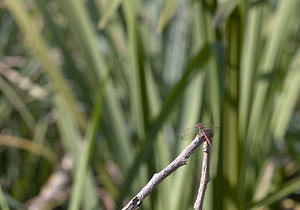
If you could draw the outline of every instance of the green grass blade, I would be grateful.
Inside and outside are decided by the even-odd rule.
[[[38,144],[29,140],[22,138],[13,136],[1,135],[0,136],[0,146],[6,146],[13,147],[26,150],[37,155],[39,155],[43,157],[53,164],[57,163],[57,158],[53,152],[44,146]]]
[[[226,33],[227,41],[229,44],[225,53],[227,56],[224,79],[226,82],[224,84],[224,94],[223,117],[221,126],[222,128],[222,140],[221,144],[222,150],[222,156],[223,178],[228,185],[223,185],[223,193],[227,192],[224,198],[223,209],[237,209],[237,203],[233,201],[237,195],[237,186],[239,167],[239,141],[237,133],[238,129],[238,110],[239,82],[240,60],[242,45],[243,30],[241,8],[237,7],[229,18],[226,24]]]
[[[249,121],[251,107],[253,99],[253,91],[256,83],[255,80],[257,64],[259,60],[258,54],[262,50],[261,43],[261,36],[263,12],[263,4],[258,4],[257,6],[253,6],[249,8],[248,15],[249,19],[246,21],[242,54],[241,63],[240,79],[241,89],[239,96],[239,138],[244,139],[243,144],[244,151],[242,155],[242,159],[239,182],[238,195],[238,200],[243,201],[246,192],[245,179],[247,173],[246,169],[248,166],[250,155],[248,154],[249,150],[247,149],[249,146],[247,139],[245,139]]]
[[[88,170],[88,166],[89,158],[92,154],[92,147],[94,146],[95,138],[99,123],[100,115],[102,107],[103,97],[104,86],[102,86],[99,90],[99,95],[92,114],[92,118],[87,128],[86,138],[87,144],[83,151],[78,164],[75,175],[75,180],[73,186],[72,194],[71,196],[69,209],[71,210],[75,210],[79,209],[81,201],[82,196],[83,194],[84,184],[86,180],[86,175]]]
[[[130,104],[132,111],[131,111],[134,127],[136,127],[137,133],[140,138],[144,138],[146,129],[148,122],[148,105],[145,87],[144,63],[143,56],[143,52],[142,48],[141,43],[139,39],[138,29],[136,24],[135,11],[133,0],[128,0],[123,3],[125,18],[127,26],[128,39],[129,51],[129,67],[127,68],[129,85],[130,86],[129,90]]]
[[[166,25],[170,20],[175,13],[177,8],[178,2],[178,0],[169,0],[168,2],[167,0],[165,4],[159,20],[157,31],[159,32],[163,32],[162,31]]]
[[[78,128],[72,119],[70,112],[67,108],[63,100],[56,96],[55,100],[57,108],[55,115],[59,116],[57,120],[58,126],[59,131],[62,138],[62,142],[67,152],[71,154],[74,164],[74,168],[73,172],[75,175],[80,163],[80,157],[82,156],[77,155],[82,153],[82,152],[79,146],[81,143],[81,137]],[[85,208],[90,210],[94,208],[98,205],[94,187],[95,187],[93,177],[88,170],[86,179],[84,191],[84,204]]]
[[[55,21],[55,15],[50,12],[48,6],[48,0],[37,0],[35,1],[44,19],[44,24],[47,25],[46,31],[49,33],[53,36],[53,40],[57,46],[61,49],[61,53],[65,61],[62,67],[63,69],[67,69],[70,71],[66,71],[66,75],[65,77],[72,81],[79,87],[76,90],[76,95],[81,98],[90,105],[91,99],[96,89],[96,85],[94,80],[93,75],[91,75],[90,71],[83,71],[79,68],[75,58],[73,58],[72,54],[75,49],[68,46],[68,42],[66,42],[65,37],[65,31],[62,30],[65,28],[60,27]]]
[[[287,183],[277,191],[269,195],[265,198],[259,201],[249,204],[244,208],[246,209],[259,208],[257,207],[265,206],[269,205],[277,201],[294,192],[300,188],[300,177],[296,178]]]
[[[149,100],[149,110],[150,114],[149,114],[151,118],[156,117],[160,110],[161,103],[159,95],[159,90],[157,85],[154,80],[152,72],[149,65],[146,65],[145,72],[147,80],[147,88]],[[170,160],[170,156],[171,156],[168,143],[165,139],[167,135],[166,132],[161,131],[158,135],[158,139],[154,145],[155,157],[156,167],[158,170],[164,167],[169,164]],[[171,184],[170,180],[166,179],[165,182],[161,183],[160,190],[157,195],[159,198],[158,202],[156,209],[170,209],[170,205],[168,205],[172,202],[169,200],[169,192],[172,185]]]
[[[0,88],[2,91],[2,92],[6,97],[14,106],[19,112],[21,116],[24,120],[29,128],[33,130],[34,129],[35,121],[34,117],[32,115],[23,102],[23,101],[17,94],[13,89],[5,80],[0,77]]]
[[[1,209],[5,210],[9,210],[9,208],[4,196],[2,189],[2,186],[0,186],[0,205]]]
[[[79,110],[77,102],[70,91],[67,81],[65,80],[58,67],[54,63],[49,55],[49,51],[48,50],[45,42],[40,34],[35,27],[31,25],[35,22],[30,16],[28,12],[25,10],[26,8],[25,4],[20,1],[14,0],[7,0],[6,3],[9,9],[14,16],[24,34],[29,45],[36,54],[41,61],[43,65],[47,75],[51,81],[54,88],[62,97],[65,101],[71,111],[74,118],[83,129],[85,126],[85,118]]]
[[[110,4],[103,15],[102,16],[100,21],[98,25],[99,28],[102,29],[103,29],[109,20],[113,15],[116,11],[121,3],[122,0],[114,0],[110,2]]]
[[[246,29],[245,27],[243,50],[242,54],[241,67],[241,78],[240,76],[241,84],[240,99],[239,104],[240,102],[239,117],[239,123],[240,137],[243,138],[246,136],[246,132],[248,124],[249,112],[251,106],[251,102],[253,91],[252,93],[255,82],[255,70],[257,66],[258,59],[257,55],[261,49],[261,35],[262,21],[261,23],[263,9],[261,3],[260,5],[254,6],[249,10],[249,18],[246,23]]]
[[[62,143],[66,151],[72,155],[73,161],[78,162],[78,155],[80,150],[79,149],[79,145],[81,137],[79,130],[76,123],[73,121],[68,109],[67,109],[65,104],[63,100],[58,96],[54,96],[56,105],[55,115],[60,117],[57,120],[57,124],[60,135],[62,139]]]
[[[250,111],[250,115],[246,139],[249,144],[245,145],[246,150],[244,155],[246,156],[247,160],[252,161],[260,162],[259,158],[265,158],[260,155],[266,155],[266,152],[269,151],[271,144],[270,136],[272,135],[269,130],[270,125],[269,121],[272,114],[272,98],[277,98],[270,94],[275,92],[270,90],[272,82],[272,76],[278,67],[280,59],[278,57],[282,50],[285,43],[286,43],[288,36],[291,32],[291,25],[285,24],[292,20],[294,15],[296,15],[295,10],[296,1],[290,0],[283,3],[279,2],[274,19],[274,26],[261,57],[259,66],[256,75],[257,81],[255,85],[255,89],[252,107]],[[255,174],[257,172],[251,167],[247,167],[243,169],[241,176],[245,175],[245,181],[241,183],[241,187],[245,187],[245,191],[246,193],[246,188],[253,189],[253,185],[257,182]],[[250,162],[244,163],[244,165],[248,166]],[[285,34],[281,32],[285,30]]]
[[[218,6],[218,8],[216,12],[213,25],[214,25],[214,28],[218,28],[219,27],[226,22],[226,21],[231,14],[233,12],[237,5],[237,1],[224,1],[226,2],[221,2]]]
[[[43,145],[47,145],[48,142],[45,144],[46,137],[47,131],[49,124],[49,115],[47,115],[47,116],[38,121],[36,124],[32,141],[39,145]],[[35,179],[35,169],[34,171],[32,167],[26,167],[22,172],[23,179],[25,183],[27,183]],[[31,165],[35,166],[39,165],[40,161],[41,160],[32,154],[29,154],[23,161],[24,165]],[[32,187],[33,186],[27,185],[23,187],[22,188],[22,192],[25,194],[31,191]],[[53,155],[55,155],[54,157],[56,158],[56,154]]]
[[[274,137],[277,141],[283,139],[286,130],[289,122],[290,116],[292,115],[293,109],[299,96],[300,90],[300,72],[298,68],[299,68],[300,62],[300,51],[299,49],[297,53],[294,57],[292,62],[287,76],[286,77],[282,92],[281,93],[279,103],[275,112],[278,113],[273,117],[272,121]]]
[[[279,53],[286,40],[291,28],[288,23],[292,19],[293,15],[296,15],[296,9],[297,0],[290,0],[283,2],[279,2],[278,8],[276,13],[274,29],[273,28],[271,36],[268,41],[261,64],[258,70],[259,78],[257,83],[257,87],[255,93],[253,106],[251,111],[251,115],[249,125],[249,135],[253,135],[256,129],[261,116],[267,93],[270,83],[263,77],[270,76],[275,69],[277,64],[276,60]]]
[[[88,63],[90,68],[88,70],[93,72],[96,81],[101,81],[108,74],[109,70],[105,61],[105,59],[102,55],[100,50],[95,43],[98,43],[95,29],[94,28],[86,10],[85,6],[81,0],[67,0],[59,2],[62,6],[67,16],[67,18],[73,31],[77,38],[77,44],[82,47],[82,54]],[[108,133],[110,134],[109,138],[112,142],[114,154],[119,154],[115,156],[117,160],[118,164],[121,168],[122,173],[126,174],[127,169],[133,158],[129,142],[130,142],[126,129],[125,117],[117,97],[117,92],[111,80],[106,87],[104,95],[104,113],[106,120],[107,118],[106,124],[109,129]]]

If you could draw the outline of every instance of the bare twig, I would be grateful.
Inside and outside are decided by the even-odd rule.
[[[209,147],[207,142],[204,142],[203,145],[203,153],[202,168],[201,175],[200,184],[198,192],[197,198],[194,204],[194,209],[197,210],[202,210],[203,202],[204,202],[204,198],[208,182],[209,182],[210,178],[209,166],[210,164],[210,150],[211,148]]]
[[[153,175],[151,179],[141,191],[133,198],[129,201],[129,203],[121,210],[134,210],[138,208],[142,203],[146,196],[161,182],[168,176],[177,169],[182,166],[186,164],[187,160],[196,148],[200,145],[206,140],[205,135],[201,135],[197,134],[197,135],[193,141],[183,150],[181,154],[166,167],[161,171]],[[206,135],[210,138],[212,138],[214,133],[210,130],[205,130]]]

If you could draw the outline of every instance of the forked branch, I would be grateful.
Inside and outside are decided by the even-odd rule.
[[[161,171],[153,175],[153,176],[149,182],[145,185],[137,195],[132,198],[126,206],[121,209],[123,210],[134,210],[138,208],[149,193],[161,182],[168,176],[180,167],[186,164],[187,160],[196,148],[203,143],[206,139],[205,135],[201,134],[201,135],[197,134],[197,135],[194,139],[181,153],[181,154],[166,167]],[[211,139],[213,137],[213,133],[212,130],[205,130],[206,136]]]

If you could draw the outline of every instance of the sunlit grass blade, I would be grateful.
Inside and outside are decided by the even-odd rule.
[[[82,71],[79,66],[80,66],[76,59],[73,55],[73,51],[76,51],[75,45],[73,49],[69,44],[70,40],[66,41],[65,38],[65,33],[64,35],[66,29],[55,22],[55,14],[57,13],[53,13],[48,9],[49,3],[47,0],[36,0],[35,2],[37,6],[43,16],[44,23],[47,27],[45,29],[47,32],[44,33],[49,33],[53,36],[53,40],[58,47],[61,51],[61,55],[64,62],[61,69],[67,69],[65,76],[69,80],[76,84],[76,96],[81,99],[83,99],[87,103],[85,108],[89,108],[90,103],[93,95],[96,90],[96,86],[94,78],[90,71]],[[70,34],[68,34],[68,35],[72,41]]]
[[[162,12],[159,19],[157,31],[160,32],[163,30],[166,25],[170,20],[176,11],[178,3],[178,0],[168,0],[170,1],[166,1]]]
[[[25,207],[26,206],[22,203],[15,199],[11,196],[2,191],[3,196],[4,196],[9,207],[11,207],[11,209],[22,209],[22,208],[24,209]]]
[[[218,6],[218,8],[215,15],[214,19],[214,23],[213,24],[214,28],[218,28],[221,25],[225,23],[227,19],[231,14],[233,10],[234,10],[237,5],[237,1],[224,1],[226,2],[221,2]]]
[[[239,103],[239,139],[243,139],[243,149],[244,151],[241,155],[241,167],[238,188],[238,197],[237,199],[243,202],[245,196],[246,188],[246,180],[245,179],[250,156],[249,155],[249,140],[245,138],[248,126],[250,114],[251,106],[253,102],[253,93],[256,82],[255,80],[259,58],[258,54],[260,53],[262,46],[261,44],[262,40],[261,36],[263,12],[263,4],[258,4],[257,6],[253,6],[249,8],[248,15],[248,20],[246,21],[242,53],[241,58],[240,84]]]
[[[255,7],[254,6],[250,8],[249,12],[249,18],[246,23],[245,28],[242,56],[241,59],[241,70],[240,74],[241,88],[239,100],[239,107],[240,105],[239,114],[239,122],[240,138],[244,138],[246,135],[247,126],[248,124],[249,112],[253,95],[253,90],[255,83],[255,74],[258,61],[259,57],[257,55],[261,50],[261,32],[262,22],[261,20],[263,16],[263,5],[259,5]]]
[[[279,141],[279,140],[283,139],[285,132],[286,132],[290,117],[292,115],[293,109],[299,96],[300,86],[300,73],[299,69],[300,61],[300,50],[298,50],[298,51],[294,57],[288,71],[289,71],[285,79],[283,89],[280,95],[280,99],[277,105],[276,112],[277,114],[273,116],[272,120],[273,130],[275,140]]]
[[[14,16],[25,36],[30,48],[35,52],[37,57],[41,60],[47,75],[53,84],[52,85],[55,90],[59,93],[66,102],[67,106],[68,106],[72,113],[74,118],[83,129],[85,126],[85,118],[79,110],[79,106],[77,102],[70,91],[67,81],[65,80],[58,67],[53,61],[49,55],[49,51],[43,38],[34,26],[35,21],[31,18],[26,10],[25,4],[20,1],[14,0],[7,0],[6,3],[9,9]]]
[[[103,15],[102,16],[98,25],[99,28],[102,29],[103,29],[111,17],[115,13],[122,1],[123,0],[114,0],[109,3],[110,4]]]
[[[128,0],[123,3],[123,7],[127,26],[128,39],[129,61],[128,63],[130,64],[127,69],[128,80],[130,80],[129,87],[130,94],[129,95],[131,110],[131,117],[136,128],[137,132],[139,138],[144,138],[146,130],[147,124],[149,123],[148,114],[148,107],[146,86],[145,82],[144,61],[144,55],[142,43],[139,40],[139,30],[137,26],[135,15],[135,9],[133,0]]]
[[[2,210],[9,210],[9,208],[4,196],[1,185],[0,187],[0,206]]]
[[[276,61],[278,54],[282,48],[290,32],[291,28],[289,24],[285,24],[291,20],[293,15],[296,15],[296,9],[297,0],[289,0],[284,2],[279,2],[279,4],[275,15],[274,24],[273,30],[268,33],[271,33],[265,48],[258,70],[258,78],[256,90],[254,96],[254,101],[253,106],[251,110],[248,132],[249,136],[254,134],[261,116],[265,101],[267,92],[270,86],[270,82],[267,81],[271,79],[271,75],[275,70],[278,63]]]
[[[33,153],[41,156],[45,158],[51,162],[53,164],[57,162],[57,159],[54,153],[47,148],[41,145],[39,145],[29,140],[18,137],[2,135],[0,135],[0,145],[5,146],[13,147],[23,149],[29,151]]]
[[[269,32],[269,38],[266,43],[261,56],[256,74],[257,81],[255,85],[253,101],[249,115],[249,121],[246,133],[246,139],[250,143],[244,146],[249,151],[245,153],[248,163],[244,163],[243,165],[248,166],[251,161],[259,162],[258,158],[259,154],[266,155],[266,151],[269,151],[271,144],[270,136],[272,135],[269,129],[270,125],[269,121],[272,114],[272,99],[276,97],[270,93],[274,93],[273,89],[270,91],[272,83],[272,77],[279,65],[278,55],[283,49],[284,44],[288,41],[288,36],[291,32],[291,25],[285,24],[294,18],[293,17],[296,13],[295,7],[296,1],[290,0],[284,3],[280,2],[279,3],[275,13],[274,21],[274,25]],[[241,183],[241,187],[246,187],[253,190],[252,186],[256,184],[255,170],[251,167],[246,167],[242,170],[245,181]],[[281,32],[285,30],[285,34]]]
[[[278,201],[291,193],[292,193],[299,189],[300,187],[300,179],[299,177],[290,181],[283,186],[277,191],[267,196],[263,199],[259,201],[248,204],[245,208],[246,209],[251,209],[269,205],[277,201]]]
[[[90,68],[87,70],[92,72],[98,84],[106,76],[109,70],[106,61],[97,45],[96,44],[98,39],[96,35],[96,32],[86,10],[85,6],[81,0],[67,0],[58,2],[61,4],[75,36],[77,37],[76,44],[82,47],[82,53]],[[104,95],[104,105],[103,109],[105,110],[104,114],[106,119],[109,119],[105,122],[106,128],[110,129],[105,133],[109,133],[109,138],[114,146],[112,149],[116,155],[116,157],[118,164],[121,168],[122,173],[126,174],[127,168],[132,160],[133,158],[129,142],[130,142],[126,128],[126,124],[125,117],[118,100],[117,92],[111,80],[106,87]]]

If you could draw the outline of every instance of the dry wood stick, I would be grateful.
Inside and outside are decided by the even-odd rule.
[[[186,164],[187,160],[196,148],[204,142],[206,141],[206,139],[205,135],[201,134],[202,135],[197,134],[193,141],[181,152],[182,153],[166,167],[158,173],[154,174],[150,181],[145,185],[137,195],[132,198],[126,206],[121,209],[124,210],[134,210],[138,208],[149,193],[161,182],[168,176],[177,169],[182,166]],[[206,135],[211,139],[213,137],[213,133],[212,130],[205,130]]]
[[[209,173],[210,167],[209,168],[210,162],[210,150],[211,148],[209,147],[207,142],[204,142],[203,145],[203,151],[202,168],[201,173],[200,186],[199,186],[197,198],[194,204],[194,209],[197,210],[202,210],[203,202],[204,202],[204,198],[208,182],[209,182],[210,178],[210,171]]]

